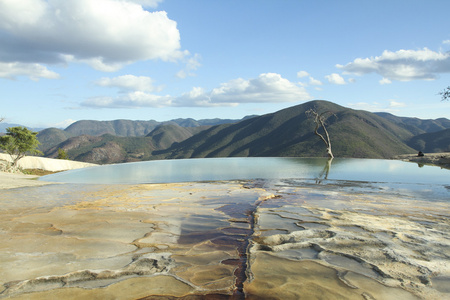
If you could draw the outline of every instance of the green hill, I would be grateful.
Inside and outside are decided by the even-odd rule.
[[[86,120],[76,121],[64,130],[72,136],[86,135],[97,136],[108,134],[125,137],[130,137],[145,136],[147,135],[156,128],[161,125],[170,124],[174,124],[188,128],[222,124],[227,123],[234,123],[240,120],[222,119],[212,119],[196,120],[189,118],[187,119],[176,119],[164,122],[160,122],[153,120],[145,121],[123,120],[104,121]]]
[[[246,156],[293,156],[304,157],[313,156],[317,157],[326,156],[325,148],[322,141],[313,133],[314,127],[313,121],[307,117],[305,112],[311,108],[316,108],[319,112],[330,111],[336,115],[329,118],[327,128],[331,137],[334,156],[345,157],[355,157],[388,158],[398,154],[409,153],[416,151],[406,145],[405,141],[414,135],[406,129],[384,118],[369,112],[349,109],[327,101],[312,101],[307,103],[288,108],[274,113],[248,119],[235,124],[227,124],[215,126],[165,150],[152,152],[155,159],[211,157]]]
[[[165,149],[169,147],[174,143],[177,143],[183,141],[202,131],[210,127],[210,126],[184,127],[179,126],[175,123],[168,123],[159,126],[146,136],[152,139],[154,147],[158,149]]]
[[[387,113],[375,113],[378,115],[406,129],[416,135],[435,132],[450,128],[450,120],[445,118],[422,120],[424,119],[405,117],[400,117]]]
[[[441,131],[429,133],[422,134],[414,137],[409,140],[407,144],[411,147],[419,151],[430,153],[446,152],[450,152],[450,129],[446,129]]]
[[[69,133],[73,136],[86,135],[99,136],[105,134],[109,134],[119,136],[144,136],[151,132],[155,128],[161,123],[153,120],[147,121],[118,120],[106,121],[82,120],[74,123],[64,130]]]
[[[42,130],[38,133],[37,137],[40,143],[39,150],[40,150],[45,153],[47,151],[53,147],[54,147],[65,141],[69,138],[73,136],[72,134],[63,130],[55,128],[50,128]]]
[[[102,164],[129,162],[147,160],[152,159],[152,151],[168,148],[174,143],[182,141],[207,128],[203,126],[186,128],[173,124],[166,124],[158,127],[151,132],[145,137],[125,137],[106,134],[98,136],[83,135],[64,139],[64,141],[50,148],[45,151],[45,156],[55,158],[58,154],[58,149],[63,149],[68,155],[70,159],[80,161]],[[55,134],[61,135],[60,131],[55,131]]]

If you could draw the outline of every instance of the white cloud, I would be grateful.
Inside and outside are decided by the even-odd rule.
[[[311,96],[307,93],[305,89],[295,84],[275,73],[264,73],[255,78],[247,80],[240,78],[231,80],[208,92],[200,88],[195,88],[190,92],[183,95],[174,101],[180,105],[195,106],[236,105],[240,103],[273,103],[292,102],[310,100]]]
[[[399,108],[408,106],[405,104],[407,103],[399,102],[394,100],[390,100],[389,103],[389,107],[392,108]]]
[[[309,81],[309,85],[322,85],[323,83],[321,81],[314,78],[310,76],[309,79],[310,79]]]
[[[56,79],[60,78],[59,74],[49,70],[46,67],[36,63],[30,63],[10,62],[8,63],[0,62],[0,78],[14,79],[18,76],[26,76],[35,81],[37,81],[41,78],[52,79]]]
[[[162,107],[171,106],[172,98],[169,96],[160,96],[140,91],[135,91],[122,96],[116,97],[96,97],[90,98],[82,102],[81,105],[82,106],[94,108],[131,108],[154,107]]]
[[[397,113],[401,110],[398,110],[404,107],[407,107],[406,103],[401,102],[394,100],[387,100],[383,103],[378,102],[366,103],[368,102],[349,103],[348,106],[354,109],[364,110],[374,112],[382,112]]]
[[[343,70],[347,73],[351,73],[361,75],[372,73],[377,73],[387,80],[409,81],[414,80],[432,80],[436,78],[439,73],[450,73],[450,52],[445,53],[437,52],[425,48],[421,50],[401,50],[394,52],[388,51],[384,51],[381,56],[366,58],[358,58],[351,62],[345,65],[337,65],[337,67]]]
[[[306,77],[309,76],[309,73],[305,71],[301,71],[297,72],[297,77],[300,78]]]
[[[169,19],[164,11],[151,12],[144,10],[140,4],[155,7],[159,0],[135,1],[105,0],[0,0],[0,36],[2,40],[0,47],[0,62],[13,62],[46,64],[65,63],[69,61],[78,61],[87,63],[94,68],[104,71],[115,71],[127,64],[141,60],[160,59],[166,61],[175,61],[184,57],[185,52],[180,51],[180,35],[175,21]]]
[[[441,43],[446,44],[450,44],[450,40],[445,40]]]
[[[200,61],[201,58],[199,54],[196,54],[191,57],[187,58],[185,64],[186,64],[185,68],[179,71],[176,75],[178,77],[183,79],[189,76],[195,76],[195,74],[193,71],[197,70],[201,65],[199,61]]]
[[[46,126],[48,127],[65,128],[76,122],[76,120],[71,119],[67,119],[63,121],[52,125],[53,126]]]
[[[264,73],[255,78],[247,80],[241,78],[232,80],[222,84],[218,87],[208,91],[200,87],[195,87],[190,91],[178,97],[164,96],[155,95],[141,90],[137,90],[117,97],[97,97],[88,99],[80,104],[83,106],[101,108],[124,108],[178,106],[178,107],[219,106],[234,106],[240,103],[272,103],[295,102],[310,100],[311,98],[304,88],[300,87],[286,79],[282,78],[281,75],[273,73]],[[111,79],[107,78],[100,81],[103,86],[113,86],[127,88],[138,87],[135,78],[131,77],[130,83],[125,84],[123,78],[120,77]]]
[[[343,77],[336,73],[333,73],[331,74],[324,77],[331,83],[334,84],[342,85],[346,84],[346,83]]]
[[[303,78],[304,77],[309,77],[309,81],[307,82],[298,82],[299,85],[303,87],[312,86],[316,86],[323,85],[323,83],[319,80],[316,79],[309,75],[309,73],[305,72],[304,74],[300,74],[302,76],[298,76],[300,75],[298,74],[305,71],[301,71],[297,74],[297,77]]]
[[[123,91],[132,90],[144,92],[149,92],[158,91],[161,89],[153,87],[153,81],[150,77],[142,76],[126,75],[110,78],[104,77],[94,83],[98,85],[105,87],[115,87],[119,88]]]
[[[136,3],[145,7],[147,7],[156,8],[160,2],[164,1],[162,0],[127,0],[125,1]]]
[[[379,83],[382,84],[391,84],[392,82],[392,81],[386,78],[384,78],[380,80]]]

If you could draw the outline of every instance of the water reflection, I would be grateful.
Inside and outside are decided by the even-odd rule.
[[[331,163],[332,165],[333,158],[329,158],[326,162],[324,167],[322,171],[321,171],[319,175],[316,179],[316,184],[321,184],[323,180],[327,180],[328,178],[329,173],[331,168]]]

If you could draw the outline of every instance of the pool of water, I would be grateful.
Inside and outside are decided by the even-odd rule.
[[[266,157],[262,158],[211,158],[149,161],[99,166],[68,171],[40,177],[40,180],[52,182],[106,184],[174,183],[179,182],[263,179],[302,179],[359,181],[400,183],[450,184],[450,171],[439,167],[427,166],[420,167],[414,163],[391,160],[367,159],[342,159],[336,158],[330,162],[324,158],[285,158]]]

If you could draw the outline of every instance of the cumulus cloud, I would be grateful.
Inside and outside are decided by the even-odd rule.
[[[0,3],[0,37],[2,41],[0,45],[0,62],[8,62],[48,64],[65,63],[72,61],[84,62],[96,69],[104,71],[115,71],[127,64],[142,60],[160,59],[164,61],[175,61],[184,57],[187,53],[180,50],[180,36],[176,22],[168,18],[166,12],[162,11],[148,12],[141,5],[155,7],[160,0],[122,1],[116,0],[3,0]]]
[[[35,81],[37,81],[41,78],[52,79],[56,79],[60,77],[59,74],[49,70],[44,66],[36,63],[5,62],[0,62],[0,78],[14,79],[18,76],[26,76],[30,78]]]
[[[305,89],[295,84],[275,73],[264,73],[255,78],[247,80],[240,78],[231,80],[208,92],[201,88],[197,87],[185,94],[175,99],[175,104],[182,106],[208,106],[231,105],[237,105],[240,103],[272,103],[291,102],[308,100],[312,99]]]
[[[351,103],[348,104],[351,108],[369,111],[376,112],[383,112],[396,113],[400,111],[398,110],[404,107],[407,107],[406,103],[400,102],[396,100],[386,100],[388,101],[380,102],[375,102],[369,103],[365,102]]]
[[[275,73],[264,73],[255,78],[247,80],[241,78],[232,80],[222,84],[218,87],[208,91],[200,87],[195,87],[190,91],[178,97],[164,96],[160,96],[140,90],[131,92],[117,97],[101,97],[91,98],[83,102],[82,106],[101,108],[109,108],[162,107],[167,106],[190,107],[231,106],[239,105],[241,103],[271,103],[294,102],[309,100],[312,99],[305,89],[295,84]],[[103,79],[98,82],[105,86],[111,86],[131,88],[134,84],[124,84],[121,78],[113,78],[111,79]],[[131,82],[135,82],[136,78],[132,78]]]
[[[399,108],[408,106],[405,104],[407,103],[399,102],[394,100],[390,100],[389,103],[389,107],[392,108]]]
[[[382,84],[391,84],[392,82],[392,81],[386,78],[384,78],[380,80],[379,83]]]
[[[310,76],[309,79],[309,85],[322,85],[323,83],[321,81],[314,78]]]
[[[94,83],[100,86],[107,87],[115,87],[121,89],[123,92],[131,90],[134,91],[148,92],[159,91],[162,89],[159,87],[154,87],[152,78],[144,76],[124,75],[119,77],[109,78],[105,77],[98,80]]]
[[[172,98],[169,96],[161,96],[139,91],[134,92],[128,93],[122,96],[114,97],[96,97],[90,98],[82,102],[80,106],[95,108],[131,108],[154,107],[160,107],[171,106],[172,102]]]
[[[401,50],[394,52],[388,51],[384,51],[381,56],[366,58],[358,58],[351,62],[345,65],[337,65],[337,67],[343,70],[347,73],[351,73],[361,75],[372,73],[376,73],[386,78],[380,83],[387,83],[387,80],[407,81],[416,80],[431,80],[436,79],[439,73],[450,73],[450,52],[443,53],[433,51],[425,48],[421,50]]]
[[[162,0],[127,0],[125,1],[136,3],[145,7],[147,7],[156,8],[160,2],[164,1]]]
[[[309,81],[307,82],[299,82],[298,84],[303,87],[312,86],[319,86],[324,84],[319,80],[314,78],[308,74],[307,76],[309,76]],[[306,77],[305,75],[304,77]]]
[[[60,122],[52,125],[50,126],[45,126],[48,127],[65,128],[76,122],[76,120],[71,119],[67,119],[65,120]]]
[[[297,77],[300,78],[306,77],[309,76],[309,73],[305,71],[301,71],[297,72]]]
[[[178,78],[182,78],[183,79],[189,76],[195,76],[195,75],[194,71],[198,69],[201,65],[199,61],[200,61],[201,58],[199,54],[196,54],[192,56],[187,58],[185,62],[185,68],[179,71],[176,75]]]
[[[333,73],[331,74],[324,77],[331,83],[334,84],[342,85],[346,84],[346,83],[343,77],[336,73]]]

